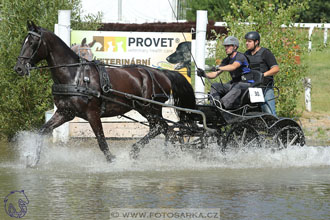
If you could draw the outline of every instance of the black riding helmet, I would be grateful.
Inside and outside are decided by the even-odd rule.
[[[259,33],[255,31],[250,31],[252,32],[248,32],[245,36],[245,39],[254,40],[252,41],[258,40],[260,43],[260,37]]]
[[[259,33],[255,31],[250,31],[252,32],[248,32],[245,36],[245,39],[248,40],[253,40],[254,42],[254,48],[250,51],[254,51],[255,50],[258,45],[259,47],[260,41],[260,37]],[[258,40],[258,44],[255,44],[255,41]]]

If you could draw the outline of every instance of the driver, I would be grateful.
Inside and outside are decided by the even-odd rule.
[[[213,98],[217,100],[221,103],[221,107],[227,109],[232,109],[238,106],[240,97],[243,93],[251,84],[248,82],[243,82],[241,79],[242,75],[250,72],[248,61],[246,57],[241,53],[237,51],[239,46],[239,42],[237,38],[233,36],[228,36],[223,43],[227,56],[226,58],[221,61],[220,67],[216,71],[212,72],[205,73],[205,71],[201,69],[197,68],[197,75],[201,77],[205,77],[210,79],[214,79],[224,71],[229,71],[232,78],[232,80],[226,84],[218,83],[214,83],[211,85],[211,89],[210,93]]]
[[[260,42],[260,37],[259,33],[255,31],[251,31],[245,35],[247,51],[245,53],[249,60],[251,70],[257,70],[262,72],[264,77],[263,84],[267,87],[264,89],[265,103],[261,105],[262,111],[272,114],[276,116],[275,104],[274,85],[274,75],[278,73],[280,70],[275,57],[270,50],[259,46]]]

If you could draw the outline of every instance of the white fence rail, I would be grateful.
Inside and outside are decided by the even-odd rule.
[[[309,39],[308,44],[308,50],[311,51],[312,47],[312,42],[311,38],[314,28],[323,28],[324,30],[324,39],[323,41],[324,45],[327,45],[327,38],[328,28],[330,28],[330,23],[295,23],[294,22],[293,27],[300,28],[307,28],[309,29],[309,33],[308,38]],[[217,22],[216,21],[215,26],[221,26],[226,27],[228,23],[224,22]],[[248,22],[244,22],[244,24],[249,25],[249,23]],[[287,27],[286,25],[282,25],[282,27]]]

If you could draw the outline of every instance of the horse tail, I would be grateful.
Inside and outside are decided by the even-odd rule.
[[[195,94],[193,89],[191,85],[186,79],[183,75],[175,71],[166,70],[162,70],[171,82],[172,95],[174,100],[174,105],[178,107],[193,109],[196,109],[196,103]],[[181,121],[191,120],[190,119],[193,115],[183,111],[177,111],[179,117]]]

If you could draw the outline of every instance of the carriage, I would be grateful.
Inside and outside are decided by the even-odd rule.
[[[222,108],[216,104],[213,104],[213,98],[208,95],[210,101],[202,101],[202,103],[196,105],[197,109],[202,112],[194,117],[198,125],[201,125],[201,130],[199,126],[192,128],[182,128],[182,126],[178,126],[177,130],[180,130],[177,135],[182,140],[194,137],[192,142],[187,142],[191,145],[199,148],[203,148],[211,143],[216,143],[221,151],[234,150],[232,149],[239,150],[253,148],[261,148],[259,147],[269,148],[276,150],[287,148],[291,146],[303,146],[305,142],[303,131],[298,122],[290,118],[279,118],[271,114],[262,112],[258,104],[254,105],[248,104],[243,105],[236,109],[228,110]]]
[[[252,70],[247,77],[254,82],[242,95],[235,108],[231,109],[224,109],[220,102],[209,94],[200,94],[196,100],[196,109],[202,112],[198,115],[197,113],[193,119],[204,129],[194,128],[182,129],[177,136],[186,136],[186,140],[193,136],[198,136],[199,138],[193,138],[193,142],[188,144],[199,148],[203,148],[212,142],[216,143],[221,151],[234,150],[239,150],[251,148],[270,148],[273,150],[278,150],[294,146],[303,146],[305,142],[304,134],[299,122],[291,118],[280,118],[272,114],[263,112],[261,106],[265,101],[265,90],[271,88],[277,91],[278,96],[273,99],[278,99],[280,93],[279,89],[271,84],[263,85],[263,74],[258,71]],[[188,131],[193,129],[193,132]]]
[[[216,144],[221,152],[232,151],[246,150],[254,148],[267,148],[273,150],[279,150],[294,146],[303,146],[305,142],[304,134],[299,122],[291,118],[280,118],[268,113],[262,112],[260,107],[261,103],[252,103],[249,99],[250,95],[248,90],[242,95],[240,106],[234,109],[229,110],[225,109],[209,94],[200,94],[196,101],[196,108],[194,109],[176,107],[171,104],[155,103],[155,104],[185,112],[193,116],[190,119],[192,123],[184,123],[172,121],[164,118],[159,119],[167,123],[171,134],[168,139],[172,144],[184,148],[190,148],[201,149],[206,148],[211,144]],[[138,97],[131,97],[148,102],[149,100],[144,100]]]
[[[289,118],[278,118],[270,114],[262,113],[260,109],[260,103],[252,103],[247,100],[249,90],[242,96],[240,107],[230,110],[221,108],[213,97],[207,94],[203,94],[203,98],[196,99],[194,91],[190,83],[179,72],[138,65],[133,65],[110,68],[100,62],[85,60],[73,52],[63,41],[50,31],[37,26],[32,22],[28,22],[28,34],[25,39],[14,70],[22,76],[28,75],[30,70],[43,68],[50,69],[54,83],[52,89],[54,100],[57,110],[50,120],[40,128],[40,134],[47,134],[57,127],[77,116],[88,121],[97,139],[100,148],[109,162],[113,161],[114,157],[110,152],[104,134],[100,118],[122,115],[133,109],[137,111],[148,120],[149,132],[143,138],[133,145],[130,154],[133,159],[138,157],[140,149],[159,134],[164,134],[165,141],[181,147],[198,148],[204,148],[213,143],[217,144],[222,152],[231,149],[239,150],[254,147],[270,147],[274,149],[282,149],[294,145],[304,145],[305,141],[303,131],[297,122]],[[176,110],[180,121],[172,121],[162,117],[162,107],[168,107]],[[41,142],[37,149],[37,157],[30,166],[36,165],[40,158]],[[46,60],[49,66],[35,67],[40,60]],[[171,96],[173,100],[173,104],[166,103]],[[256,73],[254,77],[259,77]]]

